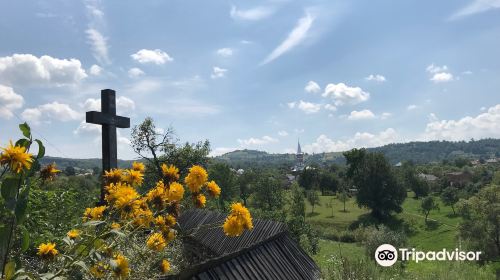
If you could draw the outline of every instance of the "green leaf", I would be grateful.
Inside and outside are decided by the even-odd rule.
[[[3,226],[0,226],[0,254],[2,257],[4,256],[7,249],[9,236],[10,232],[9,227],[5,226],[1,225]]]
[[[19,197],[19,199],[16,205],[15,209],[15,213],[16,219],[18,224],[22,224],[26,216],[26,211],[28,203],[28,201],[27,197]]]
[[[28,124],[26,122],[24,123],[19,125],[19,127],[25,137],[29,139],[31,136],[30,128]]]
[[[28,147],[30,143],[31,142],[27,139],[23,138],[21,139],[19,139],[15,144],[15,146],[21,146],[27,148],[28,148]]]
[[[112,229],[110,232],[119,236],[120,237],[126,237],[126,235],[124,233],[117,229]]]
[[[22,237],[21,248],[22,252],[26,252],[29,247],[30,243],[30,236],[28,230],[25,228],[23,228],[22,233]]]
[[[5,280],[9,280],[12,279],[15,273],[15,266],[16,266],[14,261],[9,261],[5,266],[4,272],[5,274]]]
[[[34,140],[38,143],[39,150],[38,151],[37,159],[39,159],[43,157],[44,157],[45,153],[45,148],[41,140],[37,139]]]
[[[89,270],[86,264],[82,261],[78,261],[77,263],[76,261],[74,265],[79,266],[85,271],[87,272]]]
[[[4,179],[2,183],[1,194],[3,198],[7,201],[15,198],[19,181],[19,179],[15,177],[9,176]]]

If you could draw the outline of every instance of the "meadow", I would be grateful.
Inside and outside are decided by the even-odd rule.
[[[471,263],[455,263],[451,262],[441,263],[427,261],[418,263],[411,262],[405,263],[401,270],[397,271],[380,267],[368,256],[362,243],[356,240],[356,234],[352,227],[369,216],[369,211],[358,207],[353,196],[346,203],[344,212],[344,204],[334,196],[320,196],[321,205],[316,205],[313,212],[310,204],[306,201],[306,221],[319,231],[321,238],[319,242],[320,251],[312,257],[324,272],[331,268],[335,259],[343,258],[372,270],[368,275],[377,275],[382,279],[390,279],[395,275],[403,276],[400,279],[452,279],[495,279],[494,272],[495,266],[490,264],[481,266]],[[461,243],[457,236],[458,228],[461,218],[453,213],[452,208],[444,205],[438,197],[434,197],[439,203],[439,210],[434,210],[430,213],[427,224],[420,210],[421,199],[414,199],[414,194],[408,191],[408,196],[403,205],[403,211],[395,216],[391,227],[408,232],[407,247],[425,251],[461,248]],[[450,271],[457,271],[451,275]]]

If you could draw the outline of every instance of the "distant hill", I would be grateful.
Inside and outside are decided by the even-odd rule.
[[[500,157],[500,139],[481,139],[483,140],[454,142],[446,141],[414,142],[398,144],[391,144],[380,147],[373,148],[369,148],[368,151],[373,152],[380,152],[384,154],[392,164],[407,160],[411,160],[416,163],[420,164],[434,162],[439,162],[443,160],[452,160],[456,158],[463,157],[473,159]],[[295,154],[271,154],[263,151],[249,150],[246,149],[230,152],[214,158],[215,161],[225,162],[235,168],[247,168],[253,166],[265,167],[268,166],[292,166],[295,161]],[[67,167],[70,166],[82,169],[91,169],[95,167],[101,168],[101,159],[96,158],[90,159],[77,159],[54,157],[47,156],[42,159],[42,164],[46,164],[55,162],[59,169],[63,170]],[[344,164],[345,160],[341,152],[334,152],[331,153],[305,154],[304,159],[307,164],[317,163],[318,164],[329,164],[333,163]],[[134,160],[119,160],[118,165],[123,168],[130,167]]]
[[[500,139],[484,139],[475,141],[473,140],[467,142],[463,141],[458,142],[442,141],[418,142],[413,142],[397,144],[391,144],[380,147],[366,149],[370,152],[380,152],[384,154],[392,164],[407,160],[420,164],[435,162],[439,162],[443,160],[451,160],[462,157],[472,159],[489,158],[500,157]],[[294,164],[295,158],[295,154],[270,154],[266,152],[253,150],[238,150],[221,155],[215,158],[215,160],[225,162],[236,168],[243,168],[251,166],[260,166],[273,165],[275,166],[286,165],[290,166]],[[317,163],[320,164],[332,164],[330,163],[344,164],[345,160],[341,152],[334,152],[332,153],[305,154],[304,159],[307,164]]]
[[[44,165],[52,163],[56,163],[58,169],[63,170],[69,166],[80,169],[91,170],[95,167],[102,168],[102,159],[98,158],[84,159],[76,159],[56,157],[47,156],[41,159],[41,164]],[[118,167],[122,168],[131,167],[133,160],[118,160]]]

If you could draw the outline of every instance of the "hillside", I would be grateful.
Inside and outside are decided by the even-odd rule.
[[[76,159],[56,157],[46,156],[41,159],[41,164],[44,165],[56,162],[58,169],[63,170],[69,166],[87,170],[91,170],[95,167],[101,168],[102,164],[102,160],[97,158],[85,159]],[[130,167],[133,161],[131,160],[118,160],[118,167],[123,168]]]
[[[500,157],[500,139],[484,139],[476,141],[472,140],[468,142],[463,141],[457,142],[444,141],[414,142],[386,145],[381,147],[369,148],[368,151],[373,152],[380,152],[384,154],[393,165],[401,161],[410,160],[419,164],[449,160],[462,157],[472,159],[489,158]],[[262,166],[269,165],[293,165],[295,158],[295,154],[270,154],[262,151],[248,150],[239,150],[216,157],[215,160],[226,162],[232,166],[238,168],[242,168],[252,165]],[[317,163],[318,164],[329,164],[333,163],[342,164],[345,162],[341,152],[332,152],[334,153],[305,154],[304,159],[307,164]]]

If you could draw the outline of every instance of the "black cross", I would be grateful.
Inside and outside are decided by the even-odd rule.
[[[114,90],[109,89],[101,90],[101,112],[93,111],[86,112],[86,122],[89,123],[98,124],[102,125],[102,163],[103,173],[117,167],[117,135],[116,128],[130,128],[130,119],[128,118],[116,115],[116,94]],[[105,203],[104,199],[105,193],[104,185],[101,189],[100,205]]]

